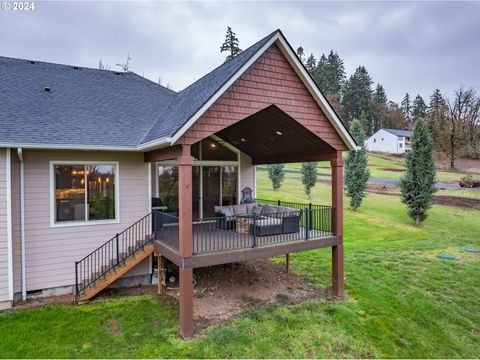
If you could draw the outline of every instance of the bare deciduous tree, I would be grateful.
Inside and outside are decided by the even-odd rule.
[[[459,147],[466,143],[473,152],[478,155],[478,147],[480,131],[479,128],[480,100],[477,95],[475,88],[472,87],[467,89],[462,86],[456,90],[453,98],[447,102],[449,111],[448,113],[449,127],[449,151],[450,167],[454,168]]]

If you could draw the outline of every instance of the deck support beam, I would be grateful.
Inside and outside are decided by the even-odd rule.
[[[179,214],[179,255],[183,261],[192,257],[193,245],[192,222],[192,163],[191,150],[189,145],[181,145],[181,155],[177,157],[178,167],[178,183],[179,188],[178,192]],[[189,269],[179,268],[180,276],[179,280],[180,290],[179,308],[180,318],[180,335],[184,338],[191,338],[193,335],[193,270]]]
[[[341,239],[340,244],[339,244],[332,247],[332,288],[333,296],[340,299],[344,297],[344,270],[343,247],[343,167],[344,163],[341,152],[337,152],[336,158],[331,160],[332,176],[332,206],[334,207],[333,228],[334,234]]]
[[[180,326],[180,334],[184,339],[188,339],[192,337],[194,328],[193,323],[193,269],[179,269],[180,296],[179,305],[180,309],[179,310],[180,320],[179,318]]]

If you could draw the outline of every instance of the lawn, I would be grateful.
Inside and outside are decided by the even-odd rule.
[[[302,357],[474,358],[480,355],[480,290],[478,276],[480,272],[480,256],[457,252],[463,246],[480,248],[478,211],[435,205],[423,226],[414,227],[398,197],[370,194],[358,212],[345,211],[345,266],[347,298],[343,301],[311,300],[297,305],[263,309],[252,308],[247,314],[226,323],[201,330],[195,340],[184,342],[177,337],[177,306],[172,300],[154,295],[132,296],[106,300],[98,300],[82,306],[55,306],[0,314],[0,357],[57,357],[103,357],[107,358],[126,357],[223,357]],[[330,288],[330,256],[328,248],[292,255],[292,269],[319,287]],[[301,201],[306,201],[296,174],[289,174],[278,193],[272,190],[264,172],[258,172],[259,197]],[[328,185],[316,184],[311,201],[322,203],[330,203],[330,191]],[[461,256],[460,260],[442,260],[437,257],[441,252]]]
[[[396,179],[397,181],[403,174],[405,169],[404,162],[404,158],[400,156],[392,156],[370,153],[368,155],[368,162],[370,170],[370,176],[374,178]],[[437,173],[437,180],[441,182],[454,183],[458,182],[465,174],[464,172],[449,170],[439,170]],[[327,162],[319,162],[319,173],[330,174],[330,164]],[[287,170],[294,170],[298,171],[301,167],[301,163],[297,163],[293,164],[287,164],[285,168]]]

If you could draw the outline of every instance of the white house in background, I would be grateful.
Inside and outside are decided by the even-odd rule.
[[[414,132],[406,130],[386,129],[380,129],[374,134],[368,138],[365,142],[365,146],[368,151],[384,152],[394,154],[402,154],[410,150],[410,140]]]

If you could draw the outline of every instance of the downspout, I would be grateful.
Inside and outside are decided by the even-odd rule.
[[[8,260],[7,258],[8,266],[8,297],[9,301],[13,302],[14,297],[13,258],[13,237],[12,214],[12,178],[11,171],[12,167],[11,156],[11,149],[7,147],[6,152],[6,178],[7,210],[7,246]]]
[[[24,161],[22,148],[18,148],[17,152],[20,164],[20,222],[21,244],[21,264],[22,286],[22,300],[26,300],[26,292],[27,294],[26,285],[26,252],[25,245],[26,247],[25,234],[25,184]]]

